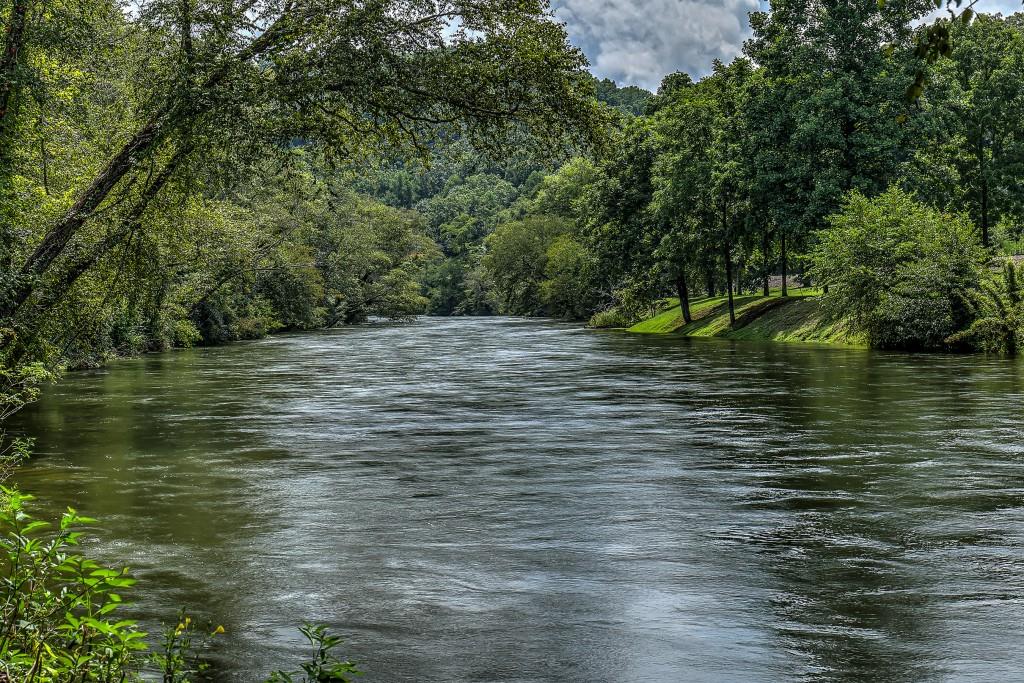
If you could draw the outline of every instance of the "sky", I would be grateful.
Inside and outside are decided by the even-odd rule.
[[[698,77],[707,74],[715,57],[727,62],[741,52],[743,42],[750,34],[747,14],[768,5],[759,0],[551,0],[556,16],[565,23],[572,42],[583,49],[591,63],[591,70],[597,77],[614,79],[619,85],[637,85],[654,91],[666,74],[681,70]],[[979,0],[976,11],[1010,13],[1024,10],[1021,0]]]

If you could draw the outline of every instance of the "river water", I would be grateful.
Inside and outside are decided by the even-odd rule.
[[[248,682],[299,656],[302,644],[294,627],[305,620],[327,623],[346,637],[345,653],[360,663],[366,681],[736,681],[1024,681],[1024,364],[981,357],[925,356],[592,332],[548,322],[507,319],[425,319],[409,325],[376,325],[149,356],[70,376],[20,417],[16,426],[38,437],[37,454],[18,477],[51,516],[68,503],[102,522],[89,553],[133,568],[142,587],[135,610],[153,630],[183,605],[228,629],[215,648],[216,681]]]

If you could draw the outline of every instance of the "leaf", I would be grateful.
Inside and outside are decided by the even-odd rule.
[[[48,528],[52,526],[49,522],[41,521],[34,521],[26,525],[22,530],[22,534],[25,535],[39,529],[43,529]]]

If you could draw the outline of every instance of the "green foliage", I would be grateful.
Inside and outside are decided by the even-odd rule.
[[[579,222],[587,217],[589,194],[600,177],[600,171],[591,160],[584,157],[575,157],[563,165],[555,172],[544,176],[539,183],[533,196],[524,201],[521,210],[529,214],[537,214],[557,216]]]
[[[981,14],[970,24],[952,24],[950,59],[943,59],[932,68],[920,104],[923,110],[919,123],[923,143],[917,147],[911,183],[929,202],[947,209],[967,210],[978,227],[982,244],[1000,246],[994,236],[1000,223],[1006,240],[1018,237],[1024,220],[1024,192],[1018,179],[1024,167],[1024,121],[1016,112],[1014,103],[1024,101],[1024,32],[1019,22]]]
[[[548,263],[548,253],[557,239],[569,232],[572,224],[564,219],[544,216],[534,216],[521,221],[514,221],[500,225],[487,240],[487,253],[482,263],[490,276],[499,305],[498,309],[501,313],[516,315],[538,315],[545,309],[541,291]]]
[[[781,268],[792,271],[786,255],[805,250],[814,240],[815,232],[825,227],[827,217],[838,211],[846,194],[853,189],[873,197],[901,177],[907,150],[913,143],[912,110],[903,95],[912,80],[917,61],[911,53],[912,22],[927,12],[929,3],[916,0],[890,0],[884,3],[868,2],[772,0],[771,11],[751,14],[752,39],[745,45],[745,54],[760,66],[743,112],[743,143],[753,218],[766,224],[780,244]]]
[[[1015,355],[1024,341],[1024,312],[1018,280],[1018,269],[1011,260],[1005,260],[1002,271],[997,275],[987,268],[977,289],[971,292],[967,303],[971,306],[974,320],[968,328],[952,336],[950,341],[966,343],[979,350],[1005,355]]]
[[[95,521],[69,509],[62,517],[56,530],[52,531],[49,523],[33,519],[24,508],[31,497],[10,489],[2,489],[6,499],[0,511],[0,568],[4,574],[0,590],[0,670],[8,679],[26,683],[89,681],[111,682],[122,681],[139,663],[145,636],[131,620],[118,619],[114,613],[123,606],[122,592],[134,584],[127,571],[108,569],[74,552],[82,536],[81,527]]]
[[[434,243],[425,236],[422,218],[414,212],[393,208],[354,194],[335,189],[321,207],[317,207],[303,237],[311,253],[307,261],[312,261],[323,294],[309,300],[319,306],[325,295],[328,303],[324,323],[330,326],[362,322],[371,316],[401,319],[424,312],[428,302],[420,293],[424,271],[439,253]]]
[[[581,235],[597,262],[600,275],[598,290],[609,293],[625,288],[628,279],[630,291],[649,290],[639,295],[648,299],[656,296],[654,283],[648,277],[652,264],[652,248],[651,235],[655,233],[656,220],[649,208],[654,193],[653,170],[659,149],[650,122],[645,119],[633,119],[626,124],[614,150],[600,165],[586,192],[586,213],[580,220]]]
[[[849,318],[856,329],[863,332],[873,346],[884,348],[924,349],[944,349],[956,344],[956,334],[972,323],[972,312],[967,302],[979,285],[984,257],[974,238],[972,224],[962,216],[943,214],[922,204],[901,190],[893,188],[873,200],[853,192],[841,213],[831,219],[829,228],[819,233],[819,241],[812,253],[813,273],[818,283],[830,287],[824,301],[831,314]]]
[[[545,278],[540,284],[541,299],[548,313],[556,317],[573,320],[586,320],[599,305],[597,285],[599,278],[597,262],[590,250],[576,238],[568,234],[557,237],[546,250]]]
[[[1003,265],[1003,282],[1007,298],[1011,304],[1017,304],[1021,302],[1021,298],[1020,287],[1018,279],[1018,267],[1012,259],[1007,259]]]
[[[307,624],[299,629],[313,648],[313,655],[307,663],[302,664],[300,670],[291,672],[279,671],[273,673],[266,683],[349,683],[361,673],[352,661],[338,659],[333,655],[333,651],[343,642],[340,638],[330,635],[325,627]]]
[[[616,307],[612,307],[593,314],[588,323],[588,327],[596,329],[607,329],[628,328],[635,322],[635,318],[625,313]]]
[[[748,227],[743,218],[750,208],[749,176],[744,164],[742,110],[747,100],[754,68],[746,59],[737,59],[729,66],[716,61],[712,75],[695,84],[687,84],[667,90],[661,97],[655,120],[661,152],[654,167],[654,194],[650,209],[657,215],[656,227],[650,239],[656,246],[652,252],[661,268],[680,283],[699,266],[706,273],[713,272],[719,262],[723,265],[726,287],[731,290],[734,282],[733,254]]]

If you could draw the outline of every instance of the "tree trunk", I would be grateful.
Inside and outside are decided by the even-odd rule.
[[[11,317],[29,297],[39,276],[46,272],[65,249],[74,235],[105,199],[113,188],[152,148],[160,136],[161,125],[152,120],[131,139],[93,180],[89,186],[64,216],[47,233],[37,248],[29,257],[21,269],[20,275],[12,290],[9,302],[0,312],[0,317]]]
[[[726,284],[726,289],[728,296],[728,303],[730,322],[730,326],[735,325],[735,311],[733,293],[733,273],[731,257],[731,246],[728,227],[729,225],[727,203],[723,197],[721,208],[721,226],[723,242],[723,255],[725,264]]]
[[[688,324],[692,322],[692,318],[688,298],[688,289],[684,270],[680,269],[679,273],[676,280],[676,286],[683,318],[685,323]]]
[[[768,297],[770,294],[770,284],[769,280],[770,274],[769,262],[770,234],[767,224],[763,229],[762,238],[763,261],[764,265],[762,274],[763,296]]]
[[[785,227],[780,228],[780,258],[781,266],[782,286],[781,297],[788,297],[788,289],[787,282],[788,276],[787,267],[786,234]]]
[[[726,289],[728,293],[728,305],[730,321],[730,325],[734,325],[736,321],[733,292],[733,274],[731,258],[731,246],[728,239],[725,239],[723,247],[723,256],[725,261]]]
[[[176,153],[142,193],[138,201],[129,213],[123,219],[119,228],[109,233],[95,244],[88,252],[77,257],[62,260],[62,267],[55,281],[49,283],[45,291],[30,304],[33,313],[45,312],[61,301],[77,280],[104,256],[131,234],[140,228],[142,218],[149,204],[161,191],[182,161],[192,149],[188,146]]]
[[[19,63],[20,56],[25,40],[25,29],[27,21],[29,0],[14,0],[12,6],[5,39],[4,51],[0,63],[0,126],[6,134],[8,127],[8,118],[11,108],[11,102],[16,91],[18,80],[15,73]],[[4,150],[5,157],[8,150]]]
[[[15,128],[13,111],[19,84],[17,70],[21,61],[30,0],[13,0],[4,41],[3,52],[0,56],[0,267],[7,275],[13,268],[15,234],[12,196],[13,190],[13,135]]]
[[[186,74],[190,75],[193,58],[192,23],[192,15],[191,0],[180,0],[180,7],[181,15],[180,19],[181,45],[182,53]]]
[[[981,195],[981,216],[982,246],[987,249],[990,245],[989,224],[989,189],[986,174],[982,174],[980,193]]]
[[[27,306],[18,311],[19,325],[26,330],[40,331],[39,319],[56,306],[61,303],[78,279],[96,265],[105,256],[128,239],[140,229],[143,215],[150,202],[162,189],[191,148],[189,146],[176,153],[143,192],[138,202],[115,229],[95,243],[84,253],[71,254],[63,260],[60,267],[44,289],[29,300]],[[36,341],[35,336],[17,342],[11,350],[11,358],[21,360]]]
[[[989,194],[987,170],[987,159],[985,139],[985,131],[975,131],[976,135],[973,150],[978,164],[979,196],[979,221],[981,229],[981,241],[984,248],[989,248]]]

